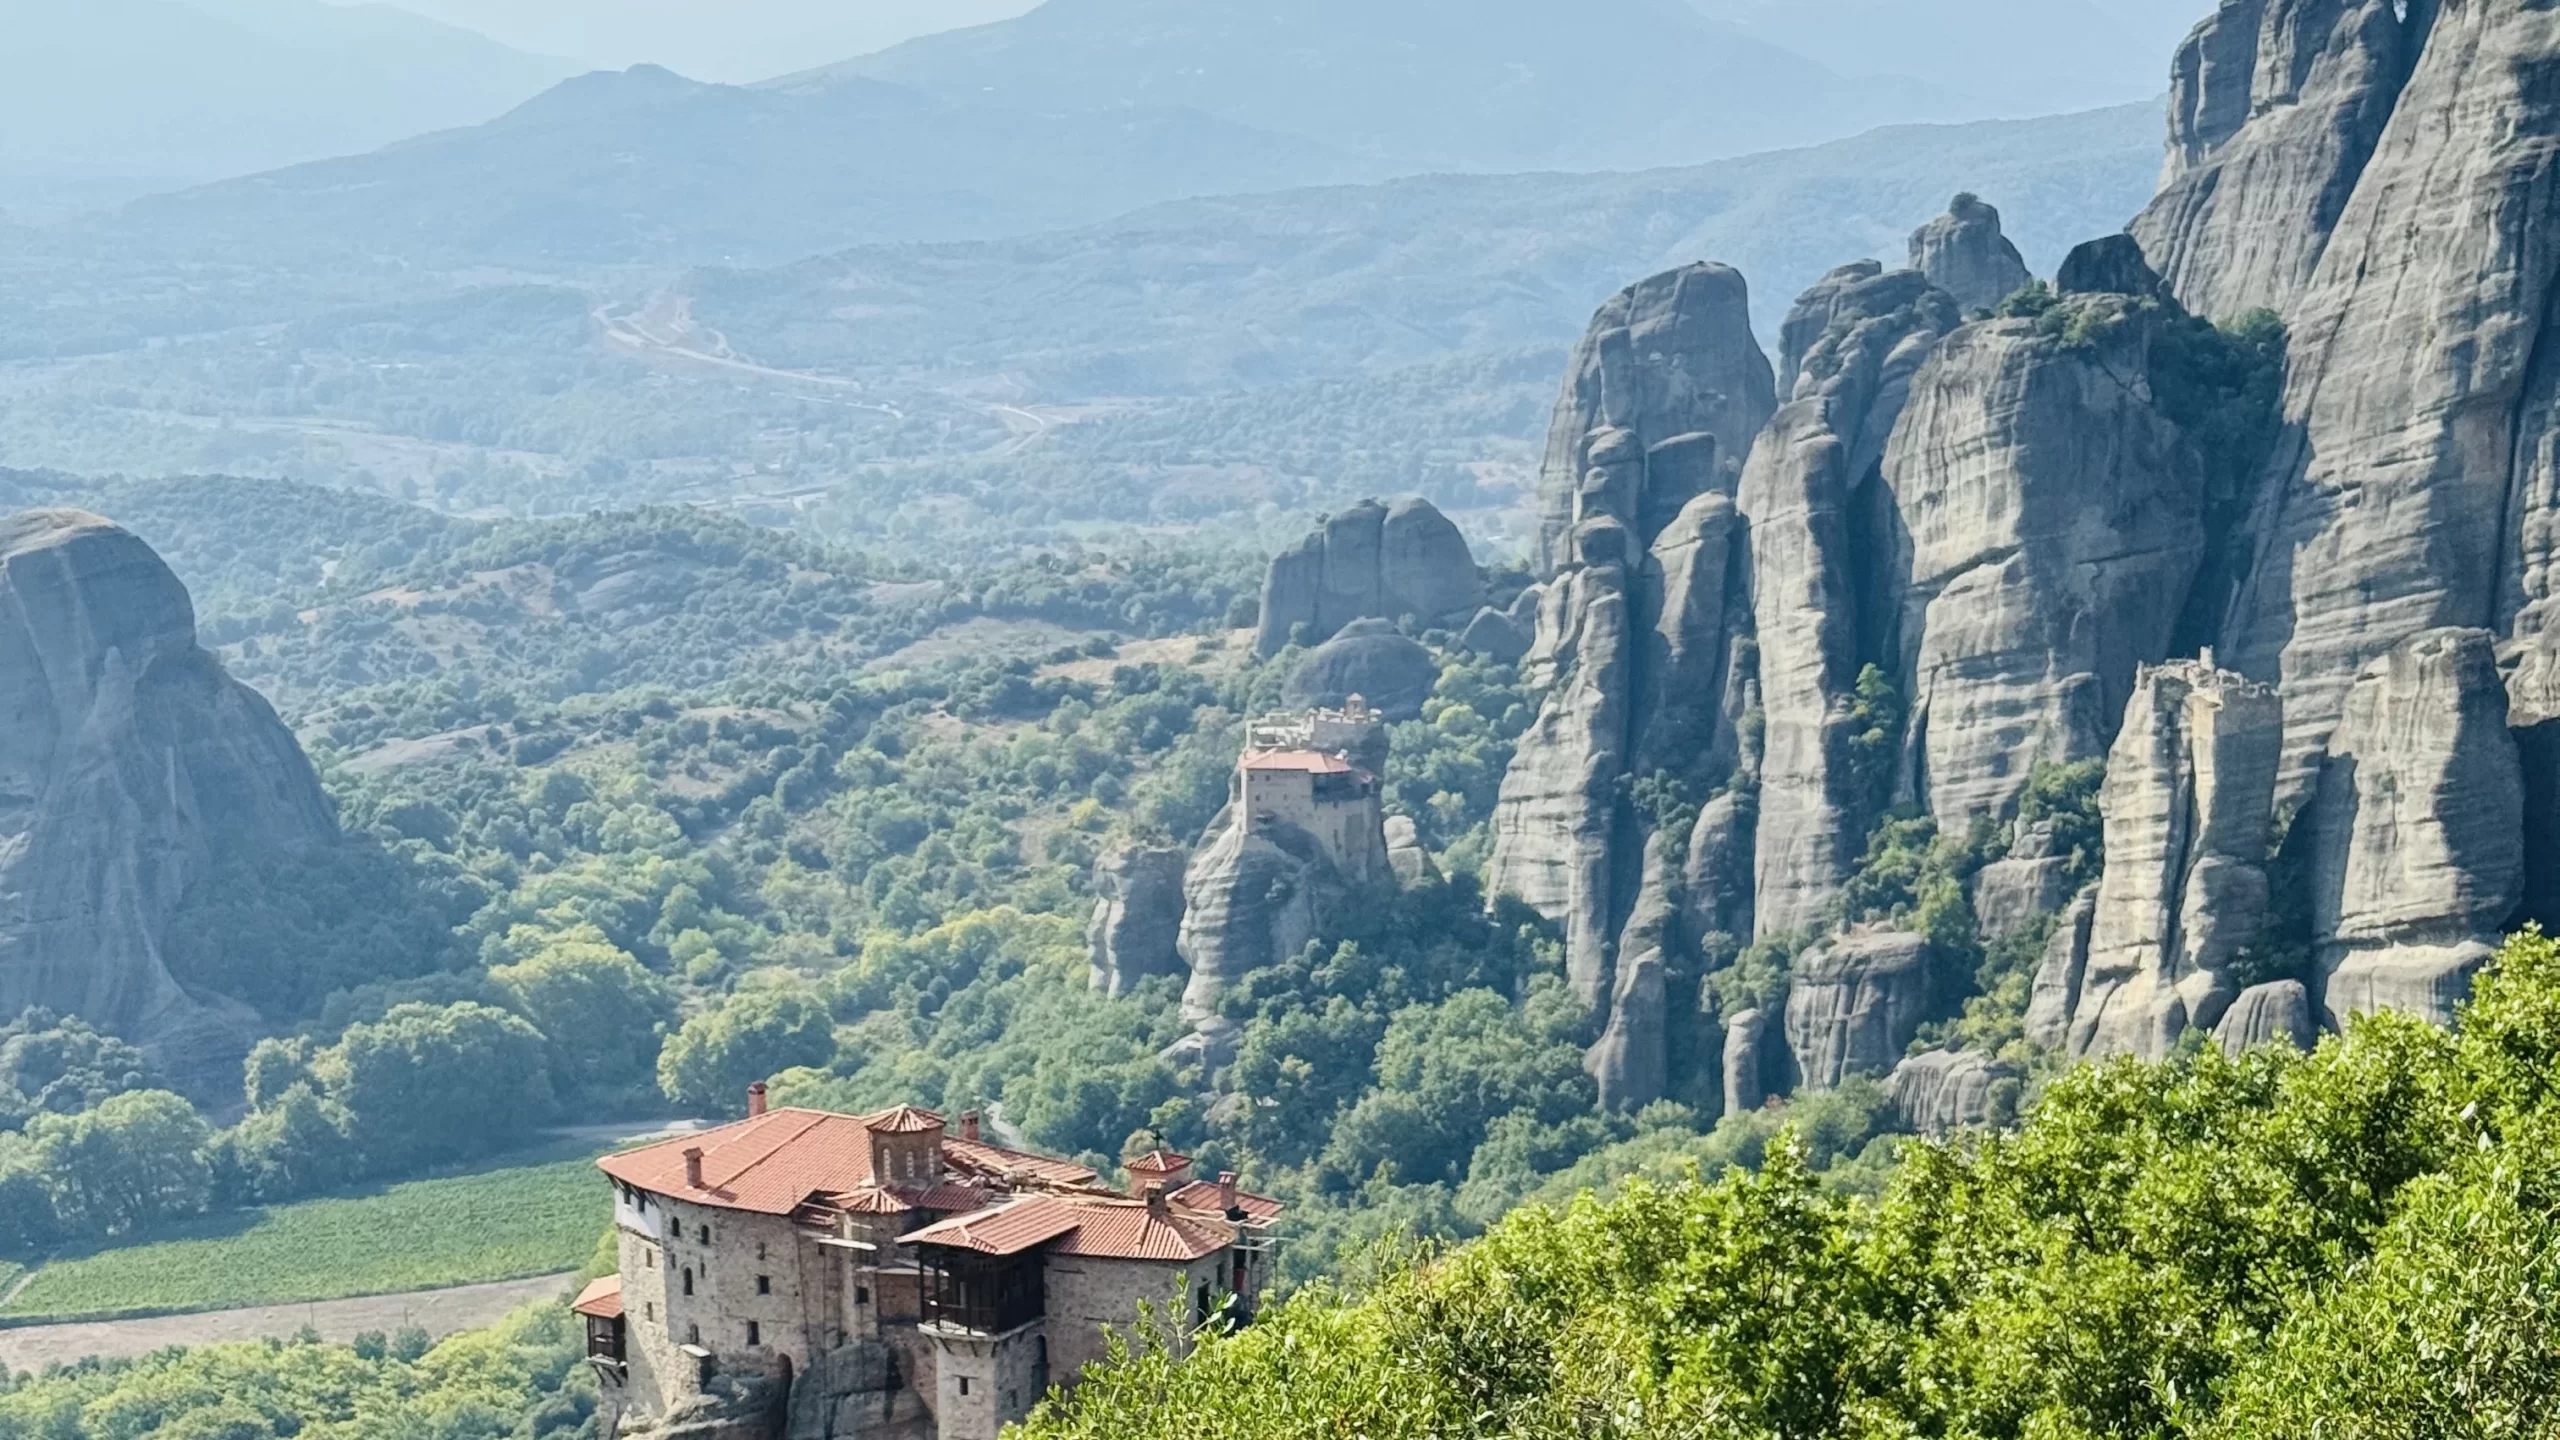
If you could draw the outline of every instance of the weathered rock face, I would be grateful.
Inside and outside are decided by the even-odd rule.
[[[1297,626],[1305,624],[1310,641],[1321,643],[1354,621],[1371,618],[1395,621],[1410,616],[1422,625],[1463,626],[1483,604],[1483,583],[1462,532],[1426,500],[1408,497],[1387,505],[1371,499],[1324,520],[1308,537],[1273,559],[1265,583],[1257,648],[1266,657],[1288,645]]]
[[[1803,1088],[1829,1090],[1851,1076],[1883,1076],[1894,1068],[1938,999],[1929,944],[1923,936],[1892,931],[1871,931],[1840,936],[1820,943],[1795,959],[1785,1014],[1787,1040]]]
[[[1094,887],[1098,899],[1088,931],[1093,987],[1115,997],[1124,995],[1139,981],[1149,976],[1181,974],[1184,966],[1177,945],[1185,907],[1184,882],[1186,855],[1179,849],[1123,846],[1105,854],[1095,863]]]
[[[2073,1018],[2084,991],[2098,887],[2084,889],[2064,910],[2048,940],[2033,981],[2029,1005],[2024,1022],[2025,1036],[2031,1043],[2058,1051],[2068,1046]]]
[[[1396,815],[1385,818],[1383,829],[1389,868],[1402,886],[1411,887],[1443,879],[1437,863],[1421,839],[1417,825],[1409,816]]]
[[[1733,1014],[1726,1023],[1723,1051],[1723,1113],[1730,1116],[1760,1110],[1783,1083],[1771,1078],[1772,1059],[1783,1055],[1783,1049],[1769,1044],[1773,1016],[1755,1007]]]
[[[2145,668],[2112,751],[2101,803],[2106,832],[2106,866],[2099,890],[2068,1041],[2073,1054],[2165,1056],[2189,1026],[2213,1027],[2243,987],[2233,976],[2243,949],[2257,938],[2267,909],[2271,808],[2283,726],[2281,703],[2272,689],[2193,661]]]
[[[1439,662],[1429,649],[1397,631],[1389,621],[1374,618],[1353,621],[1309,653],[1283,686],[1283,703],[1292,708],[1340,708],[1355,694],[1391,722],[1418,718],[1439,676]]]
[[[93,515],[41,510],[0,521],[0,1011],[39,1006],[78,1016],[139,1044],[181,1084],[231,1077],[258,1021],[237,1004],[184,991],[162,958],[194,888],[218,854],[300,853],[338,840],[335,816],[299,746],[269,706],[198,646],[191,601],[174,575],[141,540]]]
[[[2254,986],[2240,993],[2215,1027],[2215,1041],[2227,1054],[2235,1056],[2268,1043],[2282,1043],[2307,1051],[2316,1044],[2319,1031],[2306,986],[2300,980],[2283,980]]]
[[[2313,934],[2321,962],[2324,1012],[2333,1026],[2362,1011],[2396,1008],[2447,1022],[2523,895],[2523,779],[2493,642],[2485,630],[2442,630],[2416,635],[2367,668],[2352,688],[2317,789]]]
[[[1857,677],[1865,664],[1887,658],[1890,619],[1901,603],[1893,557],[1899,548],[1880,466],[1918,371],[1943,333],[1958,323],[1957,304],[1914,271],[1881,273],[1871,264],[1835,271],[1799,301],[1787,323],[1792,396],[1752,452],[1737,501],[1748,520],[1759,697],[1766,727],[1756,828],[1754,926],[1761,937],[1800,933],[1825,910],[1862,847],[1866,825],[1885,796],[1848,761]]]
[[[2149,264],[2138,241],[2128,234],[2119,234],[2080,244],[2067,255],[2055,277],[2055,289],[2062,294],[2113,294],[2139,298],[2158,298],[2163,292],[2163,281]]]
[[[2235,603],[2222,650],[2228,662],[2256,677],[2279,679],[2288,704],[2288,765],[2280,796],[2290,805],[2306,795],[2356,678],[2368,663],[2420,630],[2479,625],[2525,634],[2540,628],[2552,589],[2552,436],[2560,363],[2548,331],[2560,243],[2560,114],[2546,100],[2551,56],[2560,50],[2560,11],[2508,2],[2408,6],[2426,42],[2299,302],[2294,305],[2285,415],[2291,440],[2277,453],[2254,525],[2258,563]],[[2371,24],[2390,5],[2348,7]]]
[[[2426,33],[2431,6],[2376,0],[2226,0],[2181,47],[2172,71],[2169,156],[2161,192],[2131,228],[2174,295],[2191,311],[2222,319],[2262,306],[2289,315],[2310,283],[2389,119]]]
[[[2065,296],[2057,312],[2081,340],[2034,319],[1997,320],[1965,326],[1943,340],[1920,371],[1883,463],[1909,549],[1900,646],[1917,765],[1908,787],[1947,831],[1960,833],[1977,816],[2007,814],[2039,762],[2067,763],[2104,754],[2141,664],[2166,658],[2206,549],[2204,464],[2194,446],[2153,400],[2148,375],[2164,312],[2120,295]]]
[[[1740,466],[1776,404],[1775,380],[1750,328],[1747,287],[1738,271],[1706,263],[1656,276],[1621,293],[1602,307],[1573,357],[1551,426],[1540,486],[1540,529],[1535,558],[1542,574],[1553,574],[1569,562],[1563,542],[1576,525],[1600,515],[1613,516],[1648,541],[1692,497],[1709,489],[1731,490]]]
[[[2003,236],[1999,211],[1970,193],[1955,196],[1947,213],[1917,230],[1910,242],[1910,268],[1926,275],[1933,286],[1951,295],[1967,312],[1991,308],[2026,285],[2032,276],[2015,245]]]
[[[1894,1069],[1886,1084],[1886,1098],[1905,1128],[1922,1135],[1941,1136],[1960,1129],[1977,1129],[2014,1121],[2023,1084],[2015,1072],[1993,1058],[1976,1051],[1934,1050],[1902,1060]]]
[[[1586,1058],[1586,1067],[1597,1081],[1603,1103],[1615,1109],[1635,1109],[1662,1097],[1667,1080],[1669,952],[1681,942],[1678,932],[1681,877],[1687,838],[1657,829],[1649,839],[1644,859],[1645,871],[1635,909],[1618,938],[1618,951],[1606,1029]]]
[[[1191,974],[1181,1003],[1184,1021],[1201,1028],[1218,1021],[1218,1005],[1227,988],[1242,978],[1296,956],[1316,938],[1327,907],[1342,890],[1312,837],[1290,848],[1232,825],[1192,861],[1185,882],[1185,905],[1177,944]],[[1288,827],[1272,827],[1273,837],[1290,839]]]
[[[1985,867],[1975,878],[1973,900],[1978,933],[1986,943],[2029,932],[2044,917],[2058,913],[2075,893],[2073,857],[2054,853],[2054,836],[2050,823],[2023,827],[2005,857]]]

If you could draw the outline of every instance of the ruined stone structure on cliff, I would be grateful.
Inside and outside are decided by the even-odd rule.
[[[619,1269],[579,1296],[607,1440],[681,1436],[739,1440],[991,1440],[1056,1386],[1069,1386],[1108,1349],[1107,1328],[1132,1329],[1145,1306],[1173,1317],[1178,1335],[1206,1323],[1248,1323],[1271,1281],[1280,1205],[1239,1189],[1234,1174],[1195,1180],[1186,1157],[1160,1152],[1126,1163],[1131,1189],[1116,1189],[1090,1168],[992,1143],[972,1113],[951,1134],[939,1114],[905,1107],[863,1117],[764,1107],[758,1086],[745,1121],[600,1160],[612,1186]]]

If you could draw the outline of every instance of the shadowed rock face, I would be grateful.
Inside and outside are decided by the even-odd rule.
[[[1846,935],[1822,943],[1797,958],[1785,1011],[1786,1035],[1803,1088],[1829,1090],[1852,1076],[1883,1076],[1895,1067],[1938,998],[1927,939],[1915,934],[1881,931]]]
[[[1910,240],[1910,268],[1925,274],[1932,285],[1950,295],[1968,312],[1992,307],[2027,284],[2031,276],[2016,246],[2003,236],[1999,211],[1972,194],[1960,194],[1951,202],[1948,213],[1924,225]]]
[[[334,814],[297,743],[269,706],[198,646],[190,600],[175,576],[141,540],[91,514],[41,510],[0,521],[0,1011],[40,1006],[75,1015],[136,1041],[181,1084],[207,1082],[237,1064],[257,1019],[234,1002],[186,993],[172,978],[163,957],[167,939],[215,854],[297,852],[336,841]]]
[[[1126,994],[1137,982],[1152,975],[1181,974],[1184,966],[1176,945],[1185,907],[1184,884],[1185,854],[1176,848],[1125,847],[1103,855],[1095,865],[1096,908],[1088,929],[1093,988],[1115,996]]]
[[[1957,1130],[1994,1125],[2013,1119],[2022,1085],[2017,1074],[1991,1057],[1976,1051],[1934,1050],[1901,1061],[1886,1084],[1886,1098],[1905,1128],[1921,1135],[1941,1136]]]
[[[1341,708],[1355,694],[1390,721],[1417,719],[1439,676],[1439,664],[1431,651],[1380,619],[1356,620],[1309,653],[1284,686],[1283,703],[1292,708]]]

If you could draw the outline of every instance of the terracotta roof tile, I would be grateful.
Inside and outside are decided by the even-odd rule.
[[[1234,1244],[1236,1236],[1233,1227],[1195,1211],[1175,1210],[1167,1215],[1156,1215],[1144,1201],[1078,1201],[1079,1224],[1055,1249],[1056,1254],[1101,1258],[1182,1262],[1199,1259]]]
[[[1016,1255],[1072,1231],[1081,1223],[1080,1208],[1055,1196],[1029,1195],[948,1219],[900,1237],[905,1244],[964,1249],[988,1255]]]
[[[584,1288],[571,1307],[575,1313],[603,1319],[620,1318],[623,1314],[622,1281],[619,1275],[609,1275],[593,1281]]]
[[[904,1190],[899,1192],[911,1209],[945,1212],[963,1212],[977,1209],[987,1205],[991,1197],[987,1190],[975,1185],[947,1182],[927,1188]]]
[[[1159,1177],[1180,1173],[1189,1169],[1194,1162],[1192,1157],[1158,1148],[1143,1156],[1124,1162],[1124,1169],[1134,1176]]]
[[[1243,768],[1250,771],[1273,772],[1297,771],[1313,774],[1342,774],[1363,773],[1340,756],[1309,750],[1267,750],[1248,752],[1242,759]]]
[[[911,1134],[938,1131],[946,1128],[943,1118],[936,1113],[911,1106],[901,1106],[861,1118],[861,1124],[878,1133]]]
[[[814,1195],[851,1192],[872,1182],[872,1130],[860,1119],[806,1110],[782,1109],[699,1134],[677,1138],[601,1159],[598,1168],[624,1184],[701,1205],[775,1215],[789,1215]],[[701,1149],[703,1186],[689,1185],[685,1151]]]
[[[979,1142],[946,1137],[943,1147],[945,1161],[994,1178],[1017,1172],[1026,1172],[1043,1183],[1073,1186],[1091,1184],[1100,1178],[1093,1169],[1072,1162]]]
[[[1174,1192],[1169,1198],[1177,1205],[1214,1214],[1224,1214],[1218,1184],[1208,1181],[1197,1181]],[[1253,1220],[1267,1223],[1276,1220],[1285,1208],[1280,1201],[1239,1190],[1236,1205]]]

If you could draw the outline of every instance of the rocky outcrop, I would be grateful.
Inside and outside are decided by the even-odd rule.
[[[2389,0],[2226,0],[2183,45],[2173,65],[2168,160],[2161,191],[2131,229],[2174,295],[2193,312],[2223,319],[2260,306],[2290,315],[2309,285],[2388,122],[2426,33],[2432,5]]]
[[[1853,932],[1821,942],[1795,959],[1785,1013],[1786,1037],[1802,1087],[1813,1090],[1827,1090],[1854,1076],[1883,1076],[1894,1068],[1939,999],[1928,940],[1917,934],[1882,930]]]
[[[1177,943],[1185,910],[1184,883],[1186,856],[1180,849],[1123,846],[1106,853],[1095,864],[1093,885],[1098,899],[1087,931],[1093,988],[1115,997],[1125,995],[1139,981],[1151,976],[1181,974],[1184,967]]]
[[[2024,1027],[2026,1040],[2047,1050],[2063,1050],[2069,1045],[2072,1023],[2084,990],[2098,887],[2084,889],[2064,910],[2049,938],[2033,981]]]
[[[1420,626],[1462,627],[1483,604],[1484,586],[1462,532],[1428,501],[1408,496],[1389,505],[1371,499],[1323,520],[1305,539],[1273,559],[1264,585],[1257,653],[1272,656],[1302,633],[1310,644],[1324,642],[1353,621],[1374,618],[1395,622],[1411,616]]]
[[[1255,834],[1239,823],[1230,827],[1192,861],[1185,880],[1185,907],[1176,944],[1191,973],[1180,1007],[1185,1023],[1202,1028],[1215,1022],[1226,989],[1244,977],[1295,957],[1317,937],[1325,914],[1343,889],[1313,838],[1292,834],[1290,827],[1273,825],[1266,834]]]
[[[2321,776],[2316,799],[2317,856],[2311,906],[2325,1017],[2334,1026],[2356,1013],[2392,1008],[2447,1022],[2523,897],[2523,779],[2492,639],[2484,630],[2439,630],[2404,641],[2356,678]]]
[[[1755,838],[1754,926],[1761,938],[1801,933],[1825,913],[1861,848],[1868,822],[1885,797],[1848,751],[1862,724],[1853,707],[1863,666],[1886,658],[1891,620],[1901,601],[1893,560],[1898,548],[1880,468],[1914,378],[1941,336],[1959,322],[1956,303],[1915,271],[1881,273],[1869,264],[1833,272],[1798,302],[1787,323],[1792,395],[1753,450],[1741,480],[1738,507],[1748,519],[1759,697],[1765,732]]]
[[[1723,1111],[1725,1115],[1746,1114],[1761,1109],[1773,1093],[1779,1093],[1784,1083],[1769,1076],[1774,1051],[1783,1055],[1783,1051],[1769,1044],[1772,1015],[1758,1008],[1747,1008],[1727,1018],[1722,1055]]]
[[[1900,633],[1915,764],[1906,788],[1951,832],[2009,812],[2038,762],[2065,763],[2104,755],[2141,664],[2166,658],[2206,551],[2204,462],[2179,425],[2163,414],[2150,389],[2152,348],[2168,318],[2158,307],[2117,295],[2063,296],[2052,315],[1969,324],[1942,340],[1919,373],[1883,464],[1909,548]]]
[[[93,514],[39,510],[0,521],[0,762],[0,1013],[39,1007],[74,1015],[143,1046],[161,1072],[194,1087],[235,1080],[258,1018],[236,1003],[182,989],[163,956],[217,856],[303,854],[338,841],[336,818],[307,759],[272,709],[198,645],[191,600],[177,579],[144,542]]]
[[[1389,621],[1372,618],[1353,621],[1309,652],[1283,685],[1283,704],[1293,709],[1342,708],[1352,696],[1360,696],[1368,706],[1391,722],[1418,718],[1437,681],[1440,662],[1427,647],[1397,631]]]
[[[2150,267],[2140,245],[2130,234],[2119,234],[2080,244],[2068,254],[2056,274],[2054,287],[2060,294],[2111,294],[2137,298],[2159,298],[2165,290],[2160,276]]]
[[[2215,1028],[2214,1039],[2226,1054],[2236,1056],[2264,1045],[2282,1043],[2306,1052],[2317,1043],[2319,1029],[2307,989],[2302,981],[2289,979],[2256,985],[2238,994]]]
[[[1408,816],[1396,815],[1385,818],[1383,828],[1388,864],[1398,883],[1408,888],[1438,881],[1443,878],[1437,863],[1424,843],[1414,820]]]
[[[1739,271],[1703,263],[1660,275],[1625,290],[1602,307],[1573,356],[1551,425],[1539,490],[1540,522],[1535,557],[1541,575],[1552,575],[1570,563],[1563,542],[1576,525],[1602,515],[1612,516],[1647,540],[1694,496],[1709,489],[1727,490],[1776,404],[1775,379],[1750,327],[1748,289]]]
[[[1604,1033],[1586,1057],[1586,1067],[1597,1082],[1603,1104],[1616,1109],[1635,1109],[1662,1097],[1667,1083],[1668,1035],[1668,981],[1671,952],[1679,943],[1680,870],[1685,858],[1687,836],[1657,829],[1649,839],[1636,907],[1619,935],[1613,986]]]
[[[2545,95],[2550,56],[2560,47],[2560,15],[2536,5],[2480,3],[2407,8],[2428,38],[2291,317],[2293,337],[2284,408],[2290,441],[2277,453],[2254,525],[2257,563],[2236,602],[2222,651],[2236,669],[2281,683],[2289,714],[2284,803],[2303,799],[2364,666],[2419,631],[2456,625],[2531,634],[2551,604],[2555,488],[2550,481],[2560,350],[2549,333],[2560,249],[2560,116]],[[2350,10],[2380,26],[2379,2]]]
[[[791,1380],[784,1440],[845,1440],[856,1435],[868,1440],[930,1440],[935,1433],[933,1418],[921,1399],[916,1370],[897,1349],[877,1339],[860,1338],[817,1354],[805,1370]]]
[[[2044,917],[2058,913],[2077,889],[2073,856],[2055,853],[2053,827],[2048,823],[2022,826],[2006,856],[1986,866],[1974,879],[1973,903],[1977,931],[1986,944],[2030,932]]]
[[[2283,725],[2281,703],[2272,689],[2195,661],[2145,668],[2112,751],[2102,797],[2106,856],[2070,1038],[2072,1053],[2163,1058],[2190,1026],[2215,1026],[2243,986],[2234,976],[2244,949],[2257,939],[2267,908],[2271,807]]]
[[[1958,1130],[2005,1125],[2015,1119],[2023,1082],[2013,1069],[1978,1051],[1940,1049],[1909,1057],[1895,1067],[1885,1086],[1885,1098],[1904,1128],[1920,1135],[1942,1136]]]
[[[2025,286],[2032,277],[2018,250],[2003,234],[1998,210],[1970,193],[1955,195],[1946,214],[1921,227],[1909,241],[1910,268],[1927,276],[1930,284],[1953,297],[1966,311],[1987,310]]]
[[[1458,648],[1507,664],[1516,664],[1526,657],[1534,643],[1534,629],[1518,622],[1507,612],[1484,606],[1468,624],[1459,637]]]

